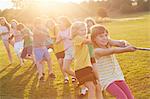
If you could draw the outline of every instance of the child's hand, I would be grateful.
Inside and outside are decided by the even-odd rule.
[[[121,47],[126,47],[130,45],[126,40],[120,40],[120,43]]]
[[[133,52],[137,50],[136,47],[130,45],[126,47],[125,48],[126,52]]]

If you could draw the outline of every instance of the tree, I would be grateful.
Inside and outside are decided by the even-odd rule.
[[[149,11],[150,9],[150,0],[137,0],[137,11]]]
[[[11,1],[14,5],[14,6],[16,9],[21,8],[23,7],[26,0],[11,0]]]
[[[101,17],[101,18],[108,17],[107,10],[104,8],[100,7],[97,12],[97,15]]]

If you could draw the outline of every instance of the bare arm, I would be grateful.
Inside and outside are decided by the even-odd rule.
[[[122,48],[120,47],[114,48],[105,48],[107,49],[101,48],[96,48],[94,51],[96,55],[97,56],[102,57],[100,56],[105,56],[113,54],[117,54],[121,53],[130,52],[136,51],[136,48],[132,46],[129,46],[125,47]]]
[[[63,39],[61,38],[59,34],[58,35],[56,38],[56,43],[55,41],[56,44],[60,43]]]
[[[115,40],[109,39],[109,42],[111,46],[121,47],[125,47],[130,45],[127,41],[123,40]]]

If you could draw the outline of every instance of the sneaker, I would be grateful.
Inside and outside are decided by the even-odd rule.
[[[76,78],[73,77],[72,79],[72,83],[76,82]]]
[[[80,90],[81,94],[82,95],[86,95],[88,90],[87,88],[81,88],[81,92]]]
[[[69,78],[67,77],[65,77],[64,82],[64,84],[68,84],[69,82]]]
[[[56,78],[54,74],[52,73],[48,75],[50,76],[48,77],[55,78]]]
[[[42,73],[43,76],[45,76],[45,73]]]
[[[40,77],[39,78],[40,81],[44,81],[44,76],[42,76]]]

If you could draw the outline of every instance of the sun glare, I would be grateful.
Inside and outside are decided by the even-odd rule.
[[[36,0],[34,1],[43,2],[52,2],[50,3],[55,2],[61,2],[66,3],[71,2],[76,3],[80,3],[84,1],[90,1],[88,0]]]

